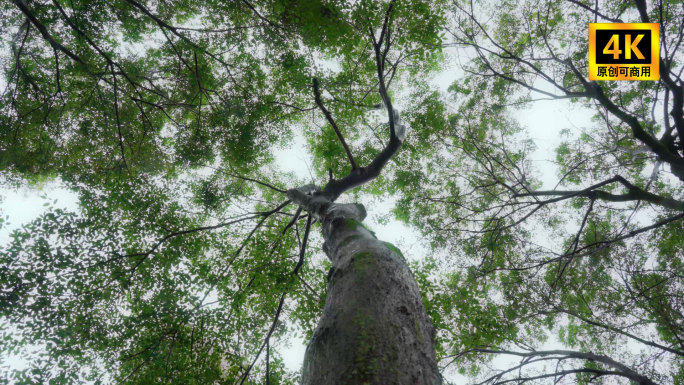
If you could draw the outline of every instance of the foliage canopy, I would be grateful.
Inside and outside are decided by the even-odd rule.
[[[80,208],[74,212],[49,206],[40,217],[14,232],[0,255],[0,327],[3,354],[19,354],[30,361],[28,369],[5,374],[14,383],[296,383],[298,375],[285,369],[281,356],[285,341],[295,334],[311,335],[325,298],[327,269],[311,218],[287,200],[284,191],[313,182],[335,191],[335,178],[362,172],[393,139],[396,119],[374,111],[378,104],[391,108],[390,95],[402,107],[401,120],[410,130],[401,148],[374,181],[348,192],[347,200],[396,200],[393,217],[416,228],[429,243],[432,255],[414,265],[427,309],[438,332],[438,355],[448,380],[456,369],[479,382],[502,383],[528,380],[543,383],[566,377],[578,383],[676,383],[684,381],[684,184],[684,88],[681,76],[684,10],[679,2],[609,1],[359,1],[186,1],[14,0],[0,5],[0,27],[6,88],[0,98],[0,168],[5,189],[56,180],[77,194]],[[661,81],[591,83],[586,78],[586,24],[596,22],[658,21],[661,26]],[[536,163],[534,142],[514,118],[516,111],[541,99],[569,101],[594,119],[587,127],[564,131],[551,167]],[[278,170],[274,154],[301,139],[313,158],[311,181]],[[449,60],[460,61],[464,74],[442,93],[431,79]],[[507,367],[492,358],[504,355],[522,359]],[[556,131],[565,123],[547,122]],[[546,349],[555,340],[563,349]]]

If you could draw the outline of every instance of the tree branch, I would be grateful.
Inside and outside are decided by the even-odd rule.
[[[82,59],[60,43],[55,40],[50,34],[47,29],[36,17],[23,0],[12,0],[17,7],[24,13],[31,22],[39,31],[45,40],[55,49],[59,50],[63,52],[69,57],[73,60],[81,64],[85,65],[85,63]]]
[[[208,51],[181,33],[179,31],[176,27],[167,23],[157,16],[140,3],[134,0],[124,0],[139,10],[151,19],[161,27],[168,30],[182,40],[189,44],[195,50],[205,54],[224,66],[227,70],[229,68],[228,64],[220,57],[213,53]]]
[[[584,86],[587,92],[589,97],[596,99],[603,107],[616,117],[629,126],[635,138],[646,145],[650,150],[671,166],[673,173],[682,181],[684,181],[684,159],[677,154],[672,152],[663,144],[645,130],[637,118],[624,111],[615,104],[604,94],[603,89],[597,82],[588,82],[569,59],[566,62]],[[682,123],[684,126],[684,119]]]
[[[313,80],[313,88],[315,100],[316,104],[323,113],[330,124],[333,128],[345,151],[349,161],[352,167],[352,171],[359,169],[348,146],[335,121],[330,113],[326,108],[323,103],[321,98],[318,79],[314,77]]]
[[[251,370],[255,364],[264,348],[269,342],[270,338],[274,331],[280,316],[284,303],[286,297],[287,291],[284,291],[281,296],[273,321],[265,338],[260,348],[249,366],[246,370],[241,377],[240,385],[244,384]]]
[[[582,8],[591,12],[595,15],[613,23],[623,23],[623,21],[619,18],[612,18],[601,13],[596,9],[593,9],[589,7],[581,2],[576,0],[565,0],[576,5]]]
[[[382,98],[388,113],[389,121],[390,140],[384,149],[365,167],[358,168],[343,178],[329,181],[320,193],[332,201],[334,201],[343,193],[353,188],[364,184],[376,178],[387,163],[401,147],[404,138],[405,130],[398,135],[394,125],[398,123],[399,113],[392,106],[391,98],[388,94],[384,81],[382,55],[381,50],[382,42],[377,42],[371,28],[370,36],[373,42],[378,80],[379,92]],[[393,3],[389,3],[388,14],[391,12]],[[385,20],[385,24],[387,24],[389,16]]]
[[[302,266],[303,266],[306,248],[312,222],[312,217],[310,214],[307,219],[304,236],[302,242],[299,255],[299,260],[292,273],[293,275],[297,275]]]
[[[528,358],[534,357],[557,356],[580,359],[599,362],[617,370],[615,374],[625,377],[642,385],[658,385],[648,378],[639,374],[627,366],[618,362],[607,356],[596,354],[589,352],[583,352],[567,350],[554,350],[540,351],[520,352],[504,350],[490,349],[474,349],[474,351],[484,353],[500,354],[511,355]]]
[[[122,161],[124,166],[128,169],[128,165],[126,160],[124,148],[123,137],[121,129],[121,123],[119,111],[118,96],[118,90],[116,76],[114,72],[113,65],[110,61],[110,69],[112,73],[113,84],[114,102],[114,106],[116,123],[120,153],[122,157]]]
[[[285,299],[289,289],[286,289],[281,296],[277,310],[270,328],[258,352],[245,372],[241,377],[240,384],[243,384],[259,357],[265,346],[269,346],[271,335],[273,334],[281,313]],[[293,276],[297,276],[300,269],[303,265],[305,251],[312,221],[312,216],[308,215],[305,233],[300,250],[299,260],[291,274]]]
[[[669,60],[665,60],[661,57],[659,60],[660,76],[663,83],[673,94],[673,105],[670,114],[673,118],[678,134],[681,135],[684,131],[684,91],[682,88],[681,82],[678,83],[672,78],[669,66],[670,62]],[[645,0],[634,0],[642,22],[645,23],[650,23]],[[684,160],[680,157],[682,163],[679,168],[684,169]],[[664,139],[668,139],[665,135],[660,142],[665,143]],[[674,57],[674,50],[672,54]],[[680,29],[680,34],[682,33]]]
[[[579,253],[592,247],[600,246],[604,247],[611,244],[625,239],[630,238],[641,233],[646,232],[665,225],[679,220],[684,219],[684,213],[683,213],[670,217],[655,223],[651,225],[634,230],[631,231],[626,234],[620,236],[609,240],[603,240],[595,242],[588,244],[583,247],[576,250],[573,254]]]
[[[251,9],[258,18],[266,23],[272,27],[277,31],[283,28],[259,13],[257,9],[249,2],[246,0],[241,1],[249,8]]]
[[[514,194],[514,197],[524,197],[529,196],[533,197],[542,196],[557,196],[566,198],[577,197],[585,197],[591,199],[597,199],[614,202],[639,201],[643,200],[663,207],[678,211],[684,211],[684,202],[676,200],[672,198],[660,196],[646,191],[632,184],[620,176],[616,176],[606,181],[598,184],[603,185],[607,183],[619,182],[628,188],[628,193],[619,195],[613,194],[600,190],[596,190],[596,185],[586,189],[573,191],[559,190],[533,191],[525,193]]]
[[[572,316],[588,324],[602,328],[616,333],[627,337],[646,345],[660,349],[675,354],[679,356],[684,356],[684,351],[665,346],[652,341],[646,340],[635,335],[624,331],[616,327],[592,320],[587,318],[583,316],[578,313],[565,309],[559,308],[554,306],[559,312],[567,314]]]

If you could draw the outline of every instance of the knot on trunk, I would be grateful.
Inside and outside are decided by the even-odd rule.
[[[332,202],[330,198],[319,193],[319,189],[311,185],[307,185],[302,187],[288,190],[287,193],[288,198],[308,212],[321,223],[323,236],[325,241],[323,245],[324,252],[333,260],[331,247],[335,249],[340,240],[331,241],[331,236],[336,226],[340,228],[340,224],[362,222],[365,218],[367,214],[365,207],[357,203],[350,203],[344,204]]]
[[[288,198],[308,212],[322,223],[331,222],[337,219],[353,219],[360,222],[364,220],[367,214],[364,206],[360,204],[356,203],[341,204],[332,202],[329,198],[323,195],[317,194],[320,190],[315,186],[311,185],[307,185],[299,188],[291,189],[287,191]]]

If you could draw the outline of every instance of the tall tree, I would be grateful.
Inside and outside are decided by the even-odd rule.
[[[455,1],[445,17],[443,2],[407,1],[311,2],[181,1],[15,0],[1,4],[0,38],[9,49],[3,58],[7,87],[0,100],[0,159],[5,187],[56,179],[79,196],[79,210],[71,212],[48,205],[44,214],[15,233],[0,255],[0,310],[3,353],[19,353],[31,363],[27,369],[7,375],[15,383],[261,383],[328,382],[413,383],[438,381],[435,358],[445,372],[455,367],[484,383],[573,381],[578,383],[633,382],[645,384],[682,382],[682,288],[682,178],[680,46],[682,11],[675,2],[507,1]],[[587,21],[641,21],[661,23],[661,81],[589,83],[585,78]],[[596,125],[578,134],[562,130],[564,142],[557,150],[558,185],[543,185],[531,153],[535,146],[512,116],[513,110],[539,99],[568,99],[592,113]],[[421,230],[435,254],[409,270],[398,249],[379,241],[361,223],[366,211],[354,203],[370,196],[399,198],[393,215]],[[273,152],[288,145],[294,137],[303,138],[314,159],[311,181],[278,171]],[[427,82],[426,74],[439,68],[442,53],[455,47],[466,72],[446,99]],[[311,339],[301,374],[287,372],[281,359],[282,348],[293,333]],[[521,360],[510,366],[498,366],[501,355]]]
[[[0,303],[4,354],[15,353],[30,361],[28,369],[7,374],[14,383],[80,383],[84,381],[127,383],[293,383],[298,377],[284,368],[279,351],[290,333],[301,330],[312,339],[301,376],[304,383],[439,383],[432,328],[411,272],[397,247],[379,241],[359,223],[366,214],[362,206],[334,203],[342,194],[388,173],[407,133],[389,92],[408,76],[417,85],[439,61],[441,2],[414,1],[313,2],[185,1],[15,1],[3,3],[0,29],[11,54],[4,59],[7,85],[2,97],[0,162],[6,187],[56,178],[79,195],[79,211],[73,212],[48,206],[44,215],[13,233],[0,258]],[[271,152],[288,145],[295,134],[305,136],[312,152],[318,187],[276,170]],[[331,265],[317,256],[315,227],[320,225]]]

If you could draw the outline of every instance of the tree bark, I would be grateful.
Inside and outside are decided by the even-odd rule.
[[[300,189],[287,192],[290,198],[320,220],[325,243],[323,247],[333,266],[328,277],[328,291],[323,314],[306,351],[302,373],[302,385],[337,384],[390,384],[433,385],[442,383],[435,358],[434,329],[425,311],[417,284],[401,252],[391,244],[380,241],[361,224],[366,212],[362,205],[333,203],[321,196],[309,196]]]

